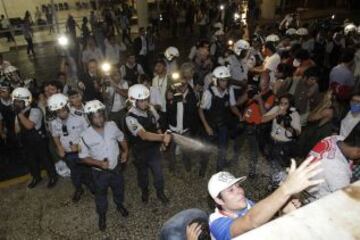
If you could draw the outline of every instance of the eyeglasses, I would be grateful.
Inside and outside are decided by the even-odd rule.
[[[66,125],[62,125],[62,131],[64,136],[68,136],[69,135],[68,130]]]

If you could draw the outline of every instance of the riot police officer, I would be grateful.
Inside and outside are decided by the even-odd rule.
[[[31,105],[32,101],[32,94],[27,88],[16,88],[12,93],[12,98],[14,109],[16,114],[15,123],[15,130],[24,149],[29,165],[31,174],[33,178],[31,182],[28,186],[30,188],[34,188],[41,180],[40,168],[42,163],[47,171],[49,177],[48,188],[51,188],[56,185],[57,179],[54,164],[51,162],[48,151],[48,144],[44,122],[42,113],[40,109]]]
[[[82,188],[82,183],[88,186],[90,191],[94,193],[94,186],[92,181],[91,172],[89,167],[79,163],[78,150],[78,144],[80,139],[80,135],[88,126],[87,121],[83,117],[71,113],[69,107],[69,102],[68,97],[60,93],[53,95],[48,99],[48,106],[50,110],[56,112],[57,118],[50,123],[50,130],[59,156],[64,159],[71,172],[71,176],[72,182],[75,188],[75,192],[72,198],[73,202],[78,202],[84,192]]]
[[[129,88],[128,96],[132,106],[129,110],[125,119],[127,129],[129,132],[129,141],[131,145],[134,161],[137,171],[138,185],[143,193],[141,198],[144,203],[148,203],[149,193],[148,187],[149,183],[148,169],[151,169],[154,179],[154,185],[156,189],[158,199],[164,204],[168,203],[168,199],[164,193],[164,179],[160,163],[160,143],[163,143],[166,147],[170,142],[171,138],[171,134],[162,134],[158,122],[159,116],[153,107],[149,105],[150,90],[142,84],[136,84]]]
[[[113,200],[117,206],[117,210],[125,217],[129,214],[127,210],[123,205],[124,193],[124,181],[121,169],[121,163],[125,163],[128,158],[128,147],[123,134],[113,121],[106,121],[105,114],[105,107],[99,100],[93,100],[85,103],[85,113],[88,117],[91,126],[85,130],[81,135],[79,158],[80,156],[81,162],[92,166],[92,173],[95,186],[95,197],[96,209],[99,216],[99,221],[98,225],[100,230],[103,231],[106,229],[106,214],[108,206],[107,195],[107,191],[110,186],[113,194]],[[121,150],[120,152],[119,144],[120,144]]]
[[[230,107],[235,101],[234,93],[229,88],[229,82],[232,75],[227,67],[223,66],[219,66],[213,70],[214,83],[204,93],[198,110],[202,125],[203,125],[203,135],[205,141],[214,142],[218,145],[218,153],[216,167],[216,171],[222,171],[226,164],[226,156],[227,144],[229,136],[229,129],[232,118]],[[206,171],[209,154],[201,154],[201,163],[199,175],[203,178]]]

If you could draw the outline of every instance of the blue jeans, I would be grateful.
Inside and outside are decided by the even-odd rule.
[[[199,209],[193,208],[194,209],[190,209],[184,210],[178,213],[165,222],[162,227],[160,231],[160,240],[182,240],[186,239],[186,229],[187,225],[195,219],[201,219],[205,221],[206,223],[208,220],[208,215],[203,211]]]

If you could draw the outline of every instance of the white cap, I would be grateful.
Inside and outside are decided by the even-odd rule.
[[[228,172],[223,171],[215,174],[211,177],[208,183],[208,191],[211,196],[213,199],[217,198],[220,193],[234,184],[238,182],[242,182],[246,180],[246,176],[244,176],[239,178],[235,178],[232,174]]]

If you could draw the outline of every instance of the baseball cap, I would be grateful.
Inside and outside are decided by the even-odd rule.
[[[211,177],[208,183],[208,191],[212,198],[215,199],[220,193],[222,191],[226,189],[234,184],[238,182],[242,182],[246,180],[246,176],[243,176],[239,178],[235,178],[235,176],[228,172],[223,171],[215,174]]]

